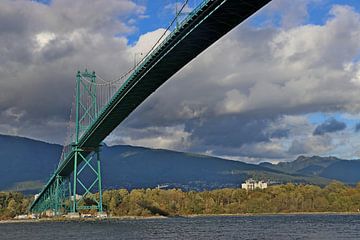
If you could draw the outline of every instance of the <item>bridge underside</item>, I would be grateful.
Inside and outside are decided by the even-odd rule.
[[[197,56],[231,30],[272,0],[206,0],[196,9],[151,53],[126,81],[100,113],[97,118],[88,129],[80,138],[78,145],[79,149],[95,148],[125,119],[148,97],[172,76]],[[47,192],[56,181],[56,176],[67,177],[72,176],[74,169],[74,165],[78,165],[83,161],[80,159],[75,163],[75,151],[72,151],[63,162],[49,181],[40,195],[41,196]],[[40,200],[35,200],[31,206],[31,210],[35,209]]]

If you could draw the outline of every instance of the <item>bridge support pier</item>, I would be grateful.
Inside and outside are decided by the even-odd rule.
[[[74,160],[73,187],[72,195],[70,195],[71,205],[71,212],[74,213],[79,212],[79,210],[96,210],[100,213],[104,212],[103,211],[102,200],[102,184],[101,171],[100,146],[95,149],[81,149],[76,146],[74,148],[75,155]],[[82,163],[79,165],[78,163],[80,159]],[[99,193],[95,194],[96,189]],[[86,183],[84,179],[88,180]]]

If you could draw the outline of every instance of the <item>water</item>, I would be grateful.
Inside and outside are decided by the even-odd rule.
[[[180,218],[132,220],[109,220],[93,222],[53,222],[31,223],[20,223],[0,224],[0,240],[13,239],[37,239],[52,240],[61,239],[65,240],[72,239],[85,239],[90,240],[97,239],[169,239],[173,240],[180,239],[222,239],[226,240],[233,239],[252,239],[256,240],[267,239],[274,239],[279,240],[286,239],[294,239],[298,240],[303,239],[329,240],[340,239],[360,239],[360,215],[278,215],[278,216],[212,217]]]

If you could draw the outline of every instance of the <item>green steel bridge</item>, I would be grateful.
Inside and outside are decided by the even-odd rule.
[[[76,88],[74,112],[75,118],[70,120],[69,135],[57,168],[41,191],[35,198],[29,209],[31,213],[42,213],[50,210],[55,215],[70,212],[75,213],[83,209],[93,209],[99,212],[103,212],[100,160],[101,142],[146,99],[166,81],[188,63],[223,36],[272,0],[203,0],[172,32],[158,42],[134,68],[126,74],[118,79],[108,82],[104,80],[94,72],[78,72],[76,78]],[[92,197],[91,202],[87,196]],[[91,194],[96,190],[97,194]]]

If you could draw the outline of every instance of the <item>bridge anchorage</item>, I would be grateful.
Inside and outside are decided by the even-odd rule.
[[[102,141],[142,103],[156,90],[182,68],[227,33],[272,0],[202,0],[200,4],[182,21],[177,26],[169,35],[164,34],[153,47],[136,66],[120,78],[110,82],[105,81],[93,72],[78,72],[76,78],[75,120],[70,122],[70,135],[65,145],[57,168],[29,209],[32,213],[41,213],[49,211],[55,215],[69,212],[74,213],[81,211],[93,211],[102,212],[102,191],[100,161],[100,150]],[[97,79],[103,82],[97,83]]]

